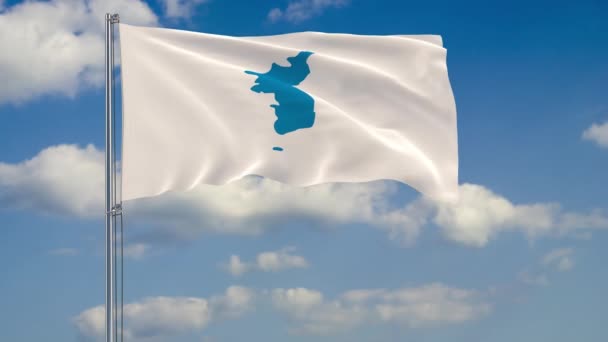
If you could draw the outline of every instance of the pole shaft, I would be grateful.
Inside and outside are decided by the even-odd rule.
[[[114,186],[113,181],[114,164],[113,147],[113,116],[114,116],[112,103],[113,99],[113,67],[112,63],[113,49],[113,22],[111,14],[106,14],[105,29],[105,71],[106,75],[105,112],[105,182],[106,189],[105,200],[106,218],[105,216],[106,258],[105,262],[106,274],[106,342],[115,342],[114,338],[115,330],[114,332],[115,311],[114,270],[116,253],[114,243],[115,239],[113,225],[114,196],[113,191]]]

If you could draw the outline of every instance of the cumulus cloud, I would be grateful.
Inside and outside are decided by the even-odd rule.
[[[239,276],[245,273],[249,270],[250,265],[241,261],[240,257],[237,255],[231,255],[229,262],[222,266],[225,270],[234,276]]]
[[[232,255],[227,263],[223,265],[224,269],[234,276],[239,276],[249,271],[276,272],[296,268],[305,268],[309,265],[307,261],[304,257],[294,254],[296,248],[292,247],[287,247],[277,251],[267,251],[258,254],[255,261],[247,262],[242,262],[239,255]]]
[[[594,123],[582,133],[582,139],[594,142],[599,146],[604,148],[608,148],[608,122],[600,124]]]
[[[203,329],[210,322],[210,312],[208,300],[200,298],[185,298],[156,297],[144,299],[140,302],[126,304],[124,308],[125,329],[124,333],[127,338],[131,340],[143,339],[149,337],[169,337],[190,331]],[[82,336],[90,340],[102,341],[104,337],[105,317],[105,307],[97,306],[81,313],[73,320]]]
[[[187,18],[191,17],[196,7],[201,4],[207,2],[207,0],[162,0],[165,8],[165,15],[170,18]]]
[[[291,1],[285,9],[275,8],[271,9],[267,16],[268,20],[275,22],[282,20],[294,23],[299,23],[320,15],[328,8],[341,8],[347,6],[350,1],[348,0],[297,0],[295,1]]]
[[[557,270],[562,272],[571,270],[574,266],[575,263],[573,258],[574,250],[571,248],[560,248],[553,250],[544,256],[542,260],[543,265],[555,268]]]
[[[212,297],[210,300],[210,304],[215,316],[222,318],[236,318],[253,308],[254,301],[256,296],[254,290],[245,287],[237,286],[231,286],[226,291],[224,295]]]
[[[124,305],[125,338],[134,341],[148,341],[155,338],[168,338],[191,332],[202,331],[209,323],[222,318],[236,318],[251,308],[254,297],[253,291],[239,286],[233,286],[228,288],[223,295],[215,296],[209,299],[190,297],[151,297],[138,302],[131,303]],[[96,341],[104,341],[105,331],[105,306],[98,306],[84,311],[74,318],[73,321],[80,334],[85,340]]]
[[[368,224],[386,230],[397,239],[411,240],[419,233],[412,217],[413,207],[402,209],[391,206],[389,200],[396,190],[395,184],[382,182],[358,184],[331,184],[305,188],[292,187],[258,177],[249,177],[222,187],[202,185],[190,192],[170,194],[126,203],[124,207],[132,222],[141,222],[159,230],[164,239],[169,235],[175,238],[191,238],[202,232],[210,232],[255,235],[290,224],[336,226],[352,223]],[[47,148],[29,160],[18,163],[0,163],[0,207],[32,209],[54,214],[87,217],[102,217],[104,208],[104,153],[91,145],[83,148],[76,145],[60,145]]]
[[[271,292],[272,300],[275,308],[287,314],[293,321],[292,333],[301,334],[327,334],[351,330],[364,324],[394,323],[409,328],[452,323],[457,323],[477,319],[491,312],[491,306],[487,301],[484,294],[479,291],[453,288],[440,283],[432,283],[420,287],[402,288],[393,290],[381,289],[363,289],[347,291],[333,300],[327,300],[321,292],[304,288],[276,289]]]
[[[45,94],[74,96],[80,88],[90,86],[99,86],[103,84],[104,57],[104,21],[106,12],[120,13],[122,21],[137,25],[156,25],[157,17],[144,1],[138,0],[51,0],[49,1],[27,1],[5,8],[0,14],[0,45],[5,47],[0,55],[0,72],[4,80],[0,85],[0,104],[8,102],[19,103]]]
[[[0,204],[4,207],[10,207],[22,209],[33,209],[47,213],[85,217],[91,216],[98,217],[103,217],[104,185],[104,154],[91,145],[81,148],[75,145],[58,145],[42,150],[39,154],[28,160],[15,164],[0,163]]]
[[[150,246],[144,243],[135,243],[131,244],[127,244],[124,246],[123,253],[124,257],[129,258],[136,259],[141,259],[146,255],[150,248]]]
[[[482,247],[499,234],[505,232],[520,232],[531,238],[542,236],[556,236],[574,234],[585,229],[608,229],[608,218],[603,212],[596,210],[588,213],[565,212],[558,203],[543,203],[515,204],[503,197],[480,185],[470,184],[462,184],[460,188],[460,200],[455,203],[432,203],[436,210],[433,216],[433,222],[440,227],[447,238],[468,245]]]
[[[449,287],[439,283],[435,283],[423,287],[402,289],[394,291],[382,291],[369,297],[380,301],[374,306],[382,321],[393,321],[414,327],[427,324],[446,323],[457,323],[475,319],[490,313],[491,305],[486,302],[483,295],[477,291]]]
[[[293,321],[294,326],[290,328],[290,332],[296,334],[313,334],[322,335],[350,330],[361,323],[366,317],[366,313],[363,308],[346,306],[340,301],[326,301],[322,293],[318,291],[304,288],[294,288],[290,289],[274,289],[272,292],[272,301],[275,308],[284,313]]]
[[[257,266],[260,270],[268,272],[274,272],[292,268],[303,268],[308,267],[308,263],[304,257],[292,254],[290,253],[296,250],[292,247],[288,247],[281,250],[272,252],[266,252],[260,253],[257,257]]]
[[[189,192],[168,194],[155,198],[145,199],[126,204],[127,210],[131,210],[132,214],[158,226],[171,227],[173,234],[180,234],[189,237],[202,231],[236,234],[255,235],[290,225],[300,225],[334,227],[351,223],[359,223],[368,224],[390,232],[397,238],[412,240],[418,232],[410,228],[408,214],[390,205],[389,198],[395,191],[395,185],[381,182],[362,184],[330,184],[304,188],[292,187],[259,177],[250,177],[224,186],[200,186]]]
[[[538,266],[534,268],[525,270],[519,274],[519,280],[526,284],[535,285],[546,286],[550,284],[549,280],[552,273],[559,272],[566,272],[571,270],[575,267],[574,254],[574,248],[558,248],[550,251],[543,256],[540,261]]]
[[[287,317],[291,321],[290,334],[325,335],[346,332],[365,325],[396,324],[405,328],[417,328],[447,324],[455,324],[481,318],[492,311],[487,294],[477,290],[454,288],[438,282],[415,287],[393,289],[356,289],[345,292],[330,300],[321,291],[305,288],[280,288],[256,291],[242,286],[231,286],[223,294],[209,298],[185,297],[150,297],[124,306],[125,338],[134,341],[168,340],[185,334],[200,333],[211,324],[221,320],[236,319],[254,310],[259,305],[272,308],[276,312]],[[72,319],[83,340],[103,341],[106,314],[102,305],[85,310]]]
[[[392,182],[376,182],[356,184],[328,184],[304,188],[293,187],[259,177],[249,177],[224,186],[201,185],[190,192],[175,193],[124,203],[131,222],[146,228],[134,243],[154,244],[195,238],[202,233],[211,233],[255,235],[289,226],[321,226],[329,228],[352,224],[366,224],[387,232],[391,239],[404,243],[412,243],[425,227],[436,225],[447,239],[470,246],[482,247],[504,232],[518,232],[532,239],[544,236],[575,236],[595,230],[608,228],[608,217],[601,209],[583,213],[566,211],[557,203],[531,203],[517,204],[481,185],[467,184],[460,185],[460,199],[454,203],[436,202],[421,197],[405,205],[400,205],[393,201],[398,186]],[[29,160],[18,163],[0,163],[0,207],[31,209],[54,214],[101,218],[104,210],[104,154],[93,146],[59,145],[47,148]],[[273,254],[261,257],[269,270],[272,266]],[[240,259],[232,258],[236,268],[245,264]]]

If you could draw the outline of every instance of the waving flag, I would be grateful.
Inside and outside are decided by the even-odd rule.
[[[232,37],[166,29],[137,27],[120,24],[120,37],[124,117],[122,183],[124,200],[153,196],[171,190],[188,190],[200,183],[224,184],[252,174],[299,186],[331,182],[362,182],[380,179],[401,181],[434,198],[453,198],[457,193],[458,173],[456,110],[446,68],[446,52],[439,36],[369,36],[308,32],[262,37]]]

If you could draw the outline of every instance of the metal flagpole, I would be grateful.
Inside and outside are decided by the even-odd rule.
[[[106,236],[106,294],[105,298],[106,304],[106,342],[115,342],[115,322],[116,314],[115,301],[116,297],[115,288],[115,262],[116,258],[115,241],[116,238],[113,223],[117,209],[114,191],[115,187],[114,143],[113,124],[114,116],[113,95],[113,47],[114,39],[113,24],[118,23],[119,18],[117,14],[112,15],[108,13],[105,18],[105,67],[106,77],[105,114],[106,118],[105,138],[106,142],[105,147],[106,151],[105,156],[105,183],[106,189],[105,200],[106,218],[105,216]]]

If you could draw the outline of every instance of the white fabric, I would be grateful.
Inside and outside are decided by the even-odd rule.
[[[188,190],[200,183],[224,184],[252,174],[299,186],[331,182],[361,182],[383,179],[397,180],[410,185],[425,195],[442,199],[454,198],[457,192],[458,166],[456,111],[446,66],[446,53],[439,36],[367,36],[308,32],[262,37],[232,37],[166,29],[138,27],[120,24],[120,38],[124,119],[122,175],[123,199],[127,200],[157,195],[170,190]],[[267,73],[273,63],[289,67],[288,57],[296,56],[301,50],[314,53],[307,60],[311,73],[296,87],[314,98],[314,126],[282,135],[276,133],[273,124],[277,118],[271,104],[276,103],[274,93],[258,93],[251,90],[257,78],[244,70]],[[276,145],[284,151],[272,150]]]

